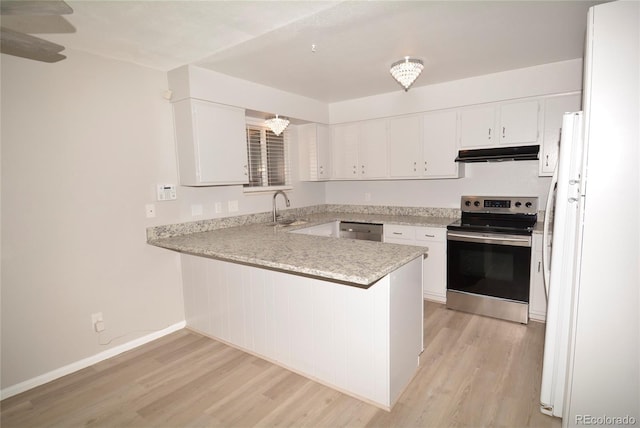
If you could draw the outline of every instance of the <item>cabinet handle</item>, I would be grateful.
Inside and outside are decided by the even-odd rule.
[[[549,165],[549,155],[547,154],[545,158],[546,159],[545,163],[546,161],[545,166],[548,167]]]
[[[488,128],[488,139],[491,140],[491,128]]]
[[[244,171],[244,175],[247,176],[248,176],[248,165],[244,165],[243,167]]]
[[[403,233],[401,232],[391,232],[395,235],[403,235]]]
[[[435,235],[425,234],[424,235],[425,237],[434,238],[435,238]]]
[[[502,130],[502,138],[506,138],[505,133],[505,128],[503,125]]]
[[[538,269],[537,269],[539,273],[541,270],[541,261],[538,261]]]

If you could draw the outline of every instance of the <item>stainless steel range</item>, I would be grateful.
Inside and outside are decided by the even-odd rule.
[[[538,197],[512,197],[462,196],[461,201],[462,218],[448,226],[447,239],[447,308],[459,310],[528,324],[528,306],[529,302],[532,231],[537,221]]]

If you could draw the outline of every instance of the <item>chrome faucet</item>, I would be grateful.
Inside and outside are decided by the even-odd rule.
[[[276,198],[278,194],[282,194],[285,199],[286,205],[286,207],[290,207],[290,201],[284,191],[280,190],[279,190],[274,193],[273,198],[273,222],[276,223],[277,221],[278,214],[277,213]]]

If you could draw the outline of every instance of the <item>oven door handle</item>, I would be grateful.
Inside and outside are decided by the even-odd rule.
[[[456,241],[491,244],[531,247],[531,236],[516,236],[512,235],[494,236],[488,236],[485,234],[460,234],[453,232],[447,232],[447,239]]]

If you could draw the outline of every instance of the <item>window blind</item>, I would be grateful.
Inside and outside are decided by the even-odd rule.
[[[249,168],[249,183],[245,187],[257,188],[262,187],[270,187],[285,186],[290,184],[289,180],[287,144],[287,133],[285,132],[279,136],[275,135],[271,130],[257,126],[247,126],[247,145]]]

